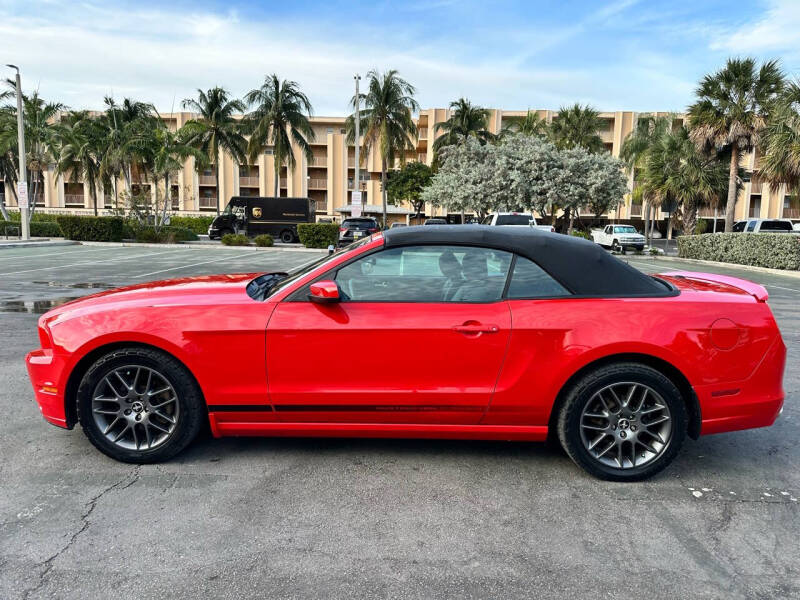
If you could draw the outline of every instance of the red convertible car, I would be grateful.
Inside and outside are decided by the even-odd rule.
[[[762,286],[726,276],[684,272],[647,276],[585,240],[545,232],[479,226],[398,228],[374,235],[290,273],[204,276],[148,283],[96,294],[58,307],[39,318],[40,348],[26,356],[29,373],[44,419],[68,429],[79,423],[97,449],[118,460],[141,463],[164,461],[185,448],[207,422],[214,435],[418,437],[499,440],[559,440],[570,457],[592,475],[611,480],[639,480],[660,471],[675,457],[686,437],[772,425],[782,409],[785,348]]]

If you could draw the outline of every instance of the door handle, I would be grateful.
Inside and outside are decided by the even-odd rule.
[[[465,324],[453,326],[452,330],[459,333],[468,334],[493,333],[497,333],[500,329],[498,325],[492,324],[466,323]]]

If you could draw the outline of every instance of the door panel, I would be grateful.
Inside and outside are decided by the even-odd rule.
[[[280,420],[293,422],[312,421],[394,423],[478,423],[489,403],[508,344],[511,322],[509,304],[504,301],[487,304],[343,302],[325,305],[308,302],[283,302],[276,309],[267,327],[267,367],[270,398]]]

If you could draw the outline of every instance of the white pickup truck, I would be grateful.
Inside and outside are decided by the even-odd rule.
[[[618,251],[622,251],[627,248],[632,248],[640,251],[644,249],[646,238],[637,231],[632,225],[607,225],[601,230],[592,230],[591,234],[594,242],[604,247],[609,247],[613,250]]]
[[[555,228],[551,225],[538,225],[534,216],[530,213],[508,212],[501,212],[487,215],[481,223],[482,225],[501,226],[508,226],[527,227],[550,232],[554,232]]]

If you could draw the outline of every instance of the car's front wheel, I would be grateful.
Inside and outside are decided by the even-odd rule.
[[[686,436],[687,420],[686,408],[680,392],[671,380],[660,372],[648,366],[636,363],[619,363],[598,368],[582,377],[569,391],[560,412],[557,425],[558,436],[564,449],[574,462],[598,478],[616,481],[636,481],[648,478],[665,468],[677,455]]]
[[[84,375],[78,389],[79,420],[88,439],[103,453],[118,460],[135,463],[152,463],[167,460],[182,450],[198,435],[205,415],[204,404],[198,386],[186,368],[172,356],[154,349],[132,347],[114,350],[98,359]]]
[[[294,233],[289,230],[285,230],[280,233],[280,238],[283,243],[293,243],[295,239]]]

